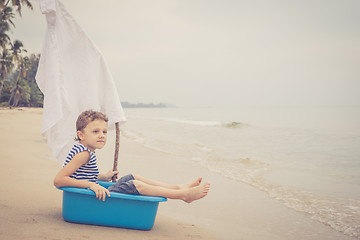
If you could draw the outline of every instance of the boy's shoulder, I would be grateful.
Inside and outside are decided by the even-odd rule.
[[[88,159],[87,160],[87,161],[93,158],[93,154],[92,153],[87,147],[80,143],[75,143],[69,153],[63,165],[64,166],[68,164],[75,156]]]
[[[85,151],[87,151],[91,154],[92,153],[89,148],[88,148],[82,144],[80,143],[75,143],[73,146],[71,151],[70,152],[70,153],[75,154]]]
[[[90,153],[90,155],[94,155],[95,153],[95,151],[92,152],[89,148],[84,145],[80,143],[75,143],[72,149],[74,152],[79,153],[85,151],[86,151]]]
[[[84,145],[78,142],[76,142],[73,146],[73,148],[75,148],[83,150],[88,150],[88,148]]]

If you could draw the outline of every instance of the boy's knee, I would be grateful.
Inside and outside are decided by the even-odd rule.
[[[133,182],[137,190],[137,191],[141,193],[141,191],[142,191],[144,187],[144,183],[140,181],[135,179],[134,181],[133,179]]]
[[[138,174],[132,173],[131,174],[136,181],[138,178]]]

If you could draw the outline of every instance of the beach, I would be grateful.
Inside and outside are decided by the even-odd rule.
[[[181,156],[177,156],[146,147],[142,144],[129,138],[122,137],[120,141],[120,148],[119,167],[120,175],[124,175],[130,172],[141,174],[147,177],[171,183],[179,183],[186,182],[200,176],[206,181],[211,182],[211,189],[209,195],[198,201],[188,204],[181,201],[169,200],[165,203],[160,203],[157,217],[153,229],[149,231],[142,231],[68,223],[63,220],[61,213],[62,192],[53,186],[53,178],[60,168],[59,164],[52,159],[50,150],[46,144],[46,137],[41,135],[41,129],[42,109],[20,108],[22,109],[0,109],[0,116],[1,147],[0,158],[1,163],[0,174],[1,181],[0,190],[2,194],[0,201],[1,214],[0,219],[0,239],[122,239],[252,239],[256,240],[265,239],[277,239],[281,240],[290,239],[356,239],[333,229],[329,226],[313,219],[306,213],[295,211],[261,191],[247,184],[227,178],[213,171],[196,161],[185,161]],[[114,135],[110,132],[107,147],[97,151],[100,170],[105,170],[111,168],[113,156]]]

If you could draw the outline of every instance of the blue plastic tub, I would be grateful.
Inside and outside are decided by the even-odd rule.
[[[65,221],[77,223],[97,225],[135,229],[142,230],[149,230],[153,227],[157,212],[159,202],[167,201],[167,199],[162,197],[156,197],[133,195],[111,192],[111,196],[106,198],[105,202],[99,200],[95,197],[95,193],[91,190],[87,189],[70,187],[63,187],[59,190],[63,190],[63,207],[62,214]],[[107,188],[114,183],[99,181],[99,184]]]

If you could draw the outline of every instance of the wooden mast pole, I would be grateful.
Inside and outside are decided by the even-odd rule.
[[[115,150],[114,157],[113,171],[115,171],[117,170],[118,160],[119,153],[120,137],[120,133],[119,122],[117,122],[115,123],[116,133]],[[113,176],[112,178],[112,182],[116,182],[116,176]]]

